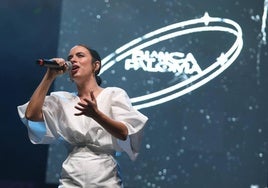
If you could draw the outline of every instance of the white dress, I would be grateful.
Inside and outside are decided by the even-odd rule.
[[[79,116],[73,115],[79,111],[74,108],[80,100],[78,96],[74,93],[65,92],[61,91],[57,92],[53,92],[48,96],[46,96],[43,108],[43,112],[44,122],[36,122],[28,121],[25,117],[25,111],[28,103],[18,106],[18,112],[21,119],[28,129],[28,134],[32,143],[37,144],[50,144],[59,139],[65,140],[68,144],[70,148],[70,152],[67,158],[62,165],[62,175],[60,179],[60,183],[59,188],[75,188],[114,187],[123,187],[117,162],[114,158],[114,153],[118,151],[127,153],[131,160],[135,160],[139,150],[143,128],[148,118],[133,108],[126,92],[122,89],[115,87],[107,87],[96,98],[99,110],[115,120],[123,122],[127,126],[129,135],[126,141],[122,141],[114,137],[110,134],[101,126],[91,118],[83,115]]]

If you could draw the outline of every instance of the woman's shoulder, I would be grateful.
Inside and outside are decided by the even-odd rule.
[[[50,93],[50,96],[63,99],[72,99],[78,95],[74,92],[60,91],[54,91]]]
[[[106,92],[117,93],[126,93],[126,91],[122,88],[114,86],[112,87],[106,87],[104,90],[108,91]]]

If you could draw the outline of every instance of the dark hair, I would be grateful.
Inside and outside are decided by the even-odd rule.
[[[102,82],[102,80],[100,76],[97,75],[99,74],[101,67],[101,58],[98,52],[95,50],[91,48],[86,45],[82,44],[78,44],[78,46],[81,46],[87,49],[91,55],[93,59],[92,58],[92,63],[96,61],[99,61],[100,62],[100,66],[99,68],[95,73],[95,77],[98,85],[100,86]]]

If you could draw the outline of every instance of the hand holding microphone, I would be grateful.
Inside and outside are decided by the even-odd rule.
[[[66,70],[68,71],[72,69],[72,63],[69,61],[65,61],[64,65],[61,65],[56,62],[56,60],[50,59],[38,59],[36,62],[38,65],[44,67],[53,69],[66,71]]]

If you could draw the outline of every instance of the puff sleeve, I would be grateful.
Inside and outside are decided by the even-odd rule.
[[[121,149],[127,153],[131,160],[135,160],[137,156],[139,151],[143,133],[144,127],[148,119],[147,117],[138,111],[133,107],[129,98],[127,94],[123,89],[117,88],[116,92],[112,95],[112,100],[111,107],[112,113],[115,119],[122,122],[127,126],[128,130],[128,135],[129,133],[127,140],[123,141],[121,140],[117,140],[118,143]]]
[[[55,103],[54,105],[56,99],[55,97],[47,96],[43,107],[44,121],[37,122],[28,120],[25,116],[25,112],[29,102],[26,103],[17,107],[18,113],[19,116],[24,125],[26,125],[28,131],[28,135],[30,140],[33,144],[50,144],[54,142],[59,136],[57,134],[55,123],[48,123],[48,118],[51,122],[51,118],[54,122],[58,122],[54,119],[56,119],[57,113],[57,109],[55,109]]]

